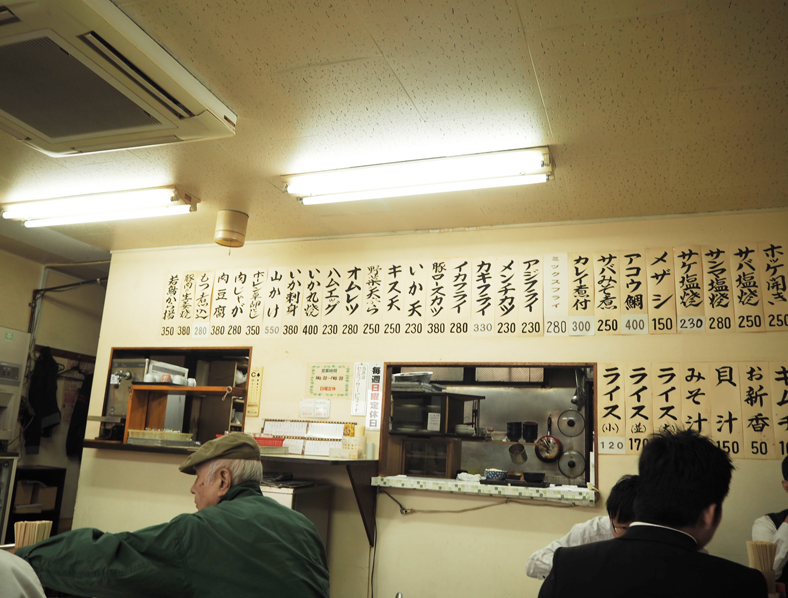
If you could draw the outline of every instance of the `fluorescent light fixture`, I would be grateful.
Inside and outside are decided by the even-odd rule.
[[[23,220],[26,227],[38,227],[155,217],[183,214],[196,210],[196,206],[200,200],[180,191],[174,187],[156,188],[86,195],[16,203],[3,206],[2,216],[6,219]]]
[[[430,159],[283,176],[286,191],[300,199],[306,205],[408,196],[415,195],[512,186],[546,182],[552,174],[552,166],[548,147],[540,147],[479,154]]]

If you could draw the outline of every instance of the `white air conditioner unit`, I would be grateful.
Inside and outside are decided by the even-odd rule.
[[[233,136],[237,116],[109,0],[0,0],[0,128],[27,144],[51,156],[63,156]]]

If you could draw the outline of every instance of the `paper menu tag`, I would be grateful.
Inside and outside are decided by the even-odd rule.
[[[306,436],[307,432],[308,422],[275,421],[271,420],[266,420],[263,429],[263,433],[278,436]]]
[[[341,440],[306,440],[304,443],[303,455],[322,456],[329,456],[330,448],[341,448]]]
[[[428,415],[427,430],[432,431],[440,431],[440,419],[441,413],[429,413]]]
[[[312,437],[332,439],[337,439],[342,440],[344,428],[344,423],[332,423],[310,422],[308,425],[307,437]]]
[[[287,447],[290,454],[300,455],[304,453],[303,452],[305,440],[301,439],[296,439],[286,438],[283,443],[283,446]]]
[[[369,381],[369,375],[370,369],[368,363],[354,363],[352,384],[351,415],[356,416],[362,416],[366,415],[366,399]]]

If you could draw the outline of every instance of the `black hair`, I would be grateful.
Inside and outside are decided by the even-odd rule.
[[[782,464],[782,471],[783,479],[787,481],[788,481],[788,456],[783,459]]]
[[[625,475],[620,478],[612,488],[606,502],[606,507],[609,517],[616,519],[619,523],[626,524],[630,523],[635,520],[634,507],[639,478],[637,475]]]
[[[722,503],[729,490],[733,467],[730,457],[707,437],[703,436],[691,429],[674,432],[667,430],[652,436],[643,449],[639,461],[639,472],[640,476],[638,493],[635,503],[636,520],[678,528],[695,525],[705,509],[714,504],[718,506],[717,517],[721,514]]]

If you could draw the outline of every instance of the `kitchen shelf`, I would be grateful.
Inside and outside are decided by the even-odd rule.
[[[399,475],[397,476],[379,476],[371,478],[371,485],[379,487],[393,488],[478,496],[513,498],[563,504],[574,506],[584,506],[593,507],[599,499],[599,494],[595,489],[575,486],[551,486],[547,488],[519,486],[481,484],[477,482],[467,482],[454,479],[421,477]]]
[[[371,484],[371,480],[378,470],[378,460],[359,460],[312,456],[290,455],[261,455],[260,459],[264,463],[286,463],[290,466],[295,465],[318,465],[329,466],[344,465],[353,490],[356,501],[370,546],[374,546],[375,532],[375,502],[377,491]],[[188,455],[194,452],[197,448],[165,447],[126,444],[119,441],[93,440],[85,440],[82,446],[86,448],[116,450],[122,451]]]
[[[215,386],[183,386],[168,384],[132,384],[132,390],[141,391],[151,391],[164,392],[168,394],[200,396],[223,395],[234,396],[246,396],[246,388],[234,386],[233,387]]]

